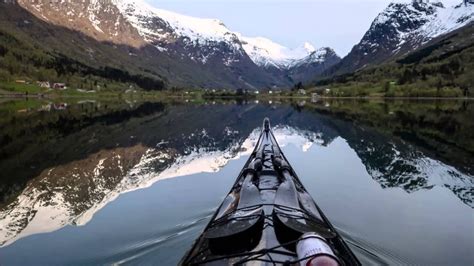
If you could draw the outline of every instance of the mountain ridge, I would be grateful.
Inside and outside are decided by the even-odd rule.
[[[107,84],[111,81],[147,89],[180,88],[222,88],[239,89],[288,88],[299,82],[307,83],[312,81],[357,71],[387,62],[417,49],[436,37],[450,32],[466,25],[474,20],[474,4],[469,0],[462,4],[448,8],[437,2],[414,1],[410,3],[392,3],[375,18],[371,26],[362,39],[347,56],[341,59],[330,47],[315,48],[308,42],[293,50],[263,37],[248,37],[230,30],[221,20],[192,17],[153,7],[141,0],[87,0],[76,2],[11,0],[1,2],[3,14],[1,32],[9,38],[22,35],[23,51],[31,44],[48,58],[53,57],[55,62],[31,63],[31,59],[21,63],[30,64],[19,71],[12,58],[24,58],[26,53],[2,43],[2,56],[9,56],[7,71],[0,72],[0,77],[16,75],[18,71],[25,76],[31,75],[38,80],[47,73],[50,79],[66,79],[68,83],[82,88],[88,75],[92,76],[92,83]],[[41,67],[41,75],[31,69]]]
[[[153,65],[139,66],[147,73],[157,73],[160,79],[166,80],[167,86],[211,88],[246,88],[253,89],[275,87],[289,87],[296,83],[294,79],[300,72],[306,72],[297,67],[293,68],[291,62],[295,64],[302,61],[318,66],[317,71],[311,74],[317,74],[328,67],[324,57],[316,57],[312,55],[316,49],[309,44],[304,44],[303,49],[289,49],[271,41],[271,45],[279,47],[287,53],[281,58],[272,53],[256,55],[248,52],[250,48],[243,45],[250,40],[260,39],[244,37],[239,33],[229,30],[222,21],[215,19],[196,18],[152,7],[143,1],[121,0],[90,0],[62,3],[57,2],[17,0],[17,4],[45,23],[82,33],[100,42],[108,42],[111,46],[122,45],[131,47],[128,57],[137,56],[136,60],[130,57],[130,61],[140,61],[143,56],[156,59]],[[268,69],[256,59],[257,57],[269,62],[275,62],[273,69]],[[310,75],[301,75],[297,78],[310,79]],[[268,51],[273,47],[263,47]],[[94,46],[81,49],[94,49]]]
[[[416,50],[429,41],[437,37],[448,33],[467,25],[474,20],[474,4],[469,1],[450,7],[446,7],[440,2],[418,1],[413,1],[408,3],[393,2],[378,15],[372,23],[369,29],[364,35],[359,43],[355,45],[348,55],[342,59],[339,63],[324,73],[325,77],[354,72],[365,68],[372,65],[377,65]]]

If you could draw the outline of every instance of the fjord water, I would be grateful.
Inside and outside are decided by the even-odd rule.
[[[474,103],[469,101],[385,101],[331,100],[316,102],[200,102],[80,101],[66,104],[19,100],[0,103],[0,265],[29,265],[176,264],[202,230],[231,187],[255,143],[263,117],[270,117],[277,138],[290,162],[315,200],[364,264],[472,265],[474,245]]]

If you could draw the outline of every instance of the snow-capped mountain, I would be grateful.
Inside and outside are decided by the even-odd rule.
[[[17,6],[4,3],[16,2],[31,15],[45,23],[40,26],[26,15],[10,16],[16,12],[5,11],[11,21],[10,25],[44,46],[62,55],[66,54],[76,61],[85,62],[100,69],[112,66],[147,78],[162,81],[169,86],[211,88],[239,88],[288,87],[298,82],[312,80],[324,72],[329,75],[354,71],[369,65],[384,62],[398,55],[412,51],[435,37],[464,26],[473,21],[473,1],[467,0],[457,6],[446,7],[439,2],[414,1],[410,3],[391,3],[374,21],[360,43],[356,45],[348,56],[341,61],[331,48],[316,48],[307,42],[293,50],[262,37],[247,37],[228,28],[220,20],[191,17],[152,7],[143,0],[83,0],[79,1],[13,0],[0,2],[3,10]],[[97,43],[76,34],[79,32],[99,42]],[[65,39],[64,27],[69,30]]]
[[[365,34],[362,39],[342,61],[334,68],[334,72],[339,73],[351,72],[365,67],[369,65],[378,64],[395,57],[415,50],[432,39],[467,25],[474,20],[474,4],[470,1],[464,1],[459,5],[447,7],[440,2],[422,1],[414,1],[410,3],[401,3],[393,2],[382,12],[376,17],[369,29]]]
[[[179,56],[185,56],[203,64],[210,62],[214,64],[220,60],[227,66],[232,66],[249,58],[258,66],[266,70],[278,69],[288,75],[287,71],[301,72],[300,68],[296,71],[292,68],[306,64],[317,64],[323,68],[329,67],[335,61],[334,57],[326,58],[326,51],[331,48],[322,48],[317,50],[308,42],[294,49],[288,48],[263,37],[246,37],[239,33],[229,30],[221,20],[191,17],[152,7],[144,2],[129,0],[114,0],[119,9],[144,38],[148,42],[153,43],[161,52],[175,53]],[[278,79],[285,80],[282,74]],[[316,71],[310,74],[315,75],[320,72]],[[275,77],[275,72],[271,73]]]
[[[95,0],[73,1],[37,1],[17,0],[19,5],[38,18],[50,24],[80,32],[99,41],[113,44],[115,50],[117,45],[124,45],[136,48],[126,52],[130,59],[142,64],[146,61],[147,73],[154,73],[158,76],[166,78],[170,85],[185,86],[191,85],[202,87],[243,87],[252,88],[278,86],[286,88],[295,82],[287,77],[292,66],[302,61],[318,64],[324,64],[324,57],[315,57],[310,55],[319,52],[311,44],[307,43],[295,49],[290,49],[263,38],[249,38],[231,30],[220,20],[192,17],[152,7],[143,0]],[[278,73],[266,69],[270,65],[274,66]],[[95,46],[87,49],[92,58]],[[137,69],[144,69],[142,65]]]
[[[313,79],[313,78],[337,63],[341,60],[334,50],[328,47],[316,49],[313,45],[307,42],[300,46],[294,49],[290,49],[265,38],[259,37],[251,38],[238,35],[246,52],[255,63],[269,72],[276,76],[287,77],[294,83],[300,81],[305,82]]]
[[[288,84],[273,77],[257,66],[246,54],[235,35],[226,28],[223,24],[216,20],[194,18],[154,8],[142,1],[112,0],[56,1],[36,1],[18,0],[19,5],[40,19],[48,23],[48,28],[52,25],[70,29],[81,33],[98,41],[110,43],[109,49],[121,54],[107,60],[113,60],[117,57],[126,56],[128,60],[138,65],[136,69],[143,71],[144,75],[154,75],[166,79],[170,86],[191,86],[205,88],[240,87],[253,88],[276,85],[283,86]],[[75,50],[89,50],[91,61],[98,56],[95,52],[98,45],[88,42],[89,47],[81,47]],[[124,65],[122,59],[115,65]],[[80,41],[72,40],[73,46]]]
[[[325,48],[321,48],[313,52],[307,56],[299,60],[295,61],[293,65],[289,70],[287,75],[295,81],[308,81],[312,80],[317,76],[323,73],[341,61],[341,59],[332,48],[327,47]]]
[[[218,44],[226,44],[227,56],[233,56],[225,59],[224,63],[230,65],[234,62],[239,62],[239,57],[246,53],[254,63],[260,66],[266,67],[270,65],[283,69],[289,69],[300,61],[322,62],[325,58],[321,57],[317,58],[311,55],[317,52],[324,51],[325,47],[318,51],[310,43],[306,42],[301,46],[294,49],[290,49],[263,37],[246,37],[239,33],[229,30],[222,21],[215,19],[198,18],[189,16],[182,15],[177,13],[155,8],[141,1],[129,0],[114,0],[114,2],[124,15],[146,40],[156,44],[156,47],[162,51],[168,51],[170,45],[180,38],[185,45],[185,48],[214,46]],[[208,60],[217,50],[213,49],[206,52],[189,53],[188,56],[205,64]]]
[[[112,0],[124,16],[138,31],[145,41],[154,45],[160,51],[166,53],[176,53],[180,56],[185,56],[194,61],[204,64],[210,62],[215,63],[220,60],[225,66],[231,66],[248,59],[235,33],[231,32],[221,21],[214,19],[204,19],[187,16],[168,11],[155,8],[141,1],[123,0]]]
[[[265,67],[271,66],[284,69],[292,67],[296,62],[308,56],[317,50],[308,42],[295,49],[290,49],[274,42],[266,38],[258,37],[252,38],[240,36],[244,48],[247,53],[256,64]]]

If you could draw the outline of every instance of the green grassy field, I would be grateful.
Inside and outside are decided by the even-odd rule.
[[[322,96],[333,97],[388,97],[386,98],[395,97],[409,97],[413,98],[428,97],[448,98],[455,97],[465,97],[463,90],[457,87],[435,87],[431,88],[421,87],[416,84],[409,84],[399,85],[394,82],[385,81],[385,83],[377,84],[362,82],[353,82],[341,84],[332,84],[328,86],[320,87],[316,87],[309,89],[309,92],[317,93]]]
[[[170,93],[158,91],[130,90],[127,91],[123,89],[119,90],[115,89],[89,90],[85,90],[73,88],[69,88],[62,90],[42,88],[36,84],[30,83],[29,84],[25,83],[10,82],[0,81],[0,98],[3,94],[4,97],[19,95],[34,97],[57,98],[77,97],[84,98],[119,98],[123,97],[128,98],[138,97],[139,98],[154,98],[161,97],[172,94]],[[181,96],[177,94],[176,96]]]

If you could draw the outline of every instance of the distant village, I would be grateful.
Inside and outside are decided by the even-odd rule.
[[[52,84],[48,81],[37,81],[37,85],[42,88],[53,89],[63,90],[67,89],[67,87],[65,83],[52,83]]]
[[[48,81],[36,81],[36,83],[39,87],[48,89],[52,89],[63,90],[67,89],[66,83],[51,83]],[[20,84],[32,84],[28,81],[24,80],[15,80],[15,83]]]
[[[51,83],[47,81],[38,81],[37,84],[39,87],[44,88],[48,88],[62,90],[67,89],[67,87],[65,83],[53,83],[51,86]]]

